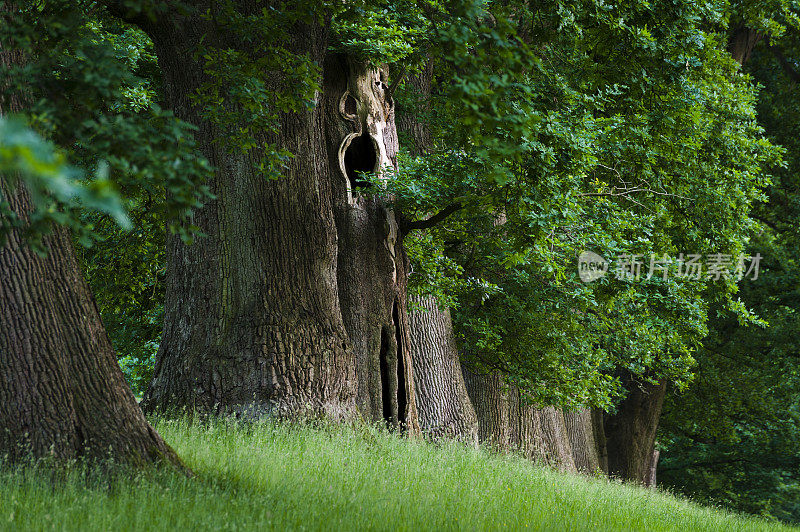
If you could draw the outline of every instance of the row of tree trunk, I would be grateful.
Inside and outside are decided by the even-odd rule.
[[[553,407],[537,407],[527,403],[519,389],[508,383],[498,373],[480,374],[463,367],[467,390],[478,417],[479,440],[501,451],[516,451],[533,460],[565,471],[578,472],[592,476],[605,475],[649,486],[655,486],[658,451],[655,447],[657,426],[666,387],[662,385],[631,385],[627,396],[612,415],[597,409],[584,408],[564,410]]]
[[[562,409],[550,406],[537,407],[527,402],[521,390],[506,381],[499,372],[480,373],[460,364],[448,309],[440,309],[432,295],[415,299],[415,306],[421,310],[410,313],[412,341],[412,351],[420,427],[425,436],[434,439],[449,437],[472,443],[480,442],[500,452],[516,452],[536,462],[569,472],[578,472],[592,476],[606,475],[654,487],[658,452],[655,448],[656,431],[666,388],[665,384],[643,385],[628,380],[628,395],[612,415],[597,409]]]

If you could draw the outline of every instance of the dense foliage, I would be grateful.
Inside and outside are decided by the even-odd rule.
[[[506,106],[524,110],[524,121],[511,128],[491,123],[499,105],[474,108],[464,98],[455,101],[448,86],[463,70],[445,54],[436,53],[431,123],[434,139],[431,156],[408,161],[391,190],[406,215],[422,217],[457,203],[459,210],[428,234],[410,237],[422,291],[433,288],[456,300],[456,322],[465,352],[481,366],[500,368],[541,403],[594,404],[609,407],[620,393],[619,372],[629,372],[653,380],[669,380],[684,388],[692,377],[693,349],[705,334],[708,304],[719,301],[743,319],[752,319],[734,296],[734,279],[679,278],[675,262],[669,274],[645,278],[652,255],[677,259],[681,253],[739,255],[752,225],[747,213],[767,182],[766,168],[777,162],[777,152],[764,137],[754,115],[755,90],[726,50],[723,16],[704,5],[688,4],[659,11],[647,5],[608,6],[599,12],[593,5],[541,6],[537,12],[516,11],[508,15],[518,37],[529,44],[532,68],[507,72],[526,88],[497,95]],[[644,263],[642,279],[617,279],[612,274],[589,286],[578,279],[575,257],[587,248],[611,260],[623,254],[636,254]],[[503,157],[508,171],[500,176],[481,139],[462,125],[477,119],[489,117],[483,127],[516,144],[515,158]]]
[[[797,391],[800,384],[800,352],[796,341],[800,326],[797,311],[800,300],[797,252],[800,247],[798,228],[798,180],[800,108],[796,87],[798,72],[784,57],[797,57],[798,41],[793,35],[771,41],[772,49],[758,48],[747,65],[747,71],[762,85],[758,103],[758,115],[772,141],[786,148],[785,167],[776,169],[766,200],[755,205],[753,217],[760,222],[749,242],[749,253],[763,255],[764,269],[756,281],[740,283],[740,296],[768,326],[744,326],[727,313],[721,312],[710,322],[710,333],[697,354],[696,384],[686,393],[669,397],[662,425],[661,444],[665,451],[660,480],[693,496],[747,511],[800,522],[800,405]]]

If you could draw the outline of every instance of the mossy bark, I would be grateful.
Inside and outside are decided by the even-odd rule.
[[[201,151],[216,169],[209,186],[216,198],[197,211],[195,221],[204,235],[188,246],[176,237],[169,237],[164,329],[153,378],[142,402],[148,410],[183,410],[253,416],[270,415],[296,417],[307,413],[341,419],[355,416],[355,357],[340,312],[337,284],[337,236],[334,220],[330,165],[327,158],[322,107],[281,115],[278,130],[255,133],[262,143],[291,151],[295,156],[287,160],[281,179],[269,180],[256,169],[263,154],[258,148],[246,152],[231,150],[222,141],[228,133],[204,117],[192,97],[204,83],[212,80],[191,52],[202,42],[223,46],[231,36],[221,34],[213,22],[198,14],[186,15],[174,11],[148,25],[163,76],[167,103],[177,116],[199,127],[194,136]],[[306,54],[321,65],[329,45],[325,25],[298,23],[287,30],[292,39],[285,46],[294,53]]]

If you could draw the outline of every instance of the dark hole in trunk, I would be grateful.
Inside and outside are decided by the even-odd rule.
[[[395,328],[397,361],[397,393],[398,423],[402,428],[406,422],[406,408],[407,404],[404,359],[403,344],[401,340],[401,329],[399,319],[398,304],[397,300],[394,301],[392,316]]]
[[[390,338],[385,327],[381,327],[381,341],[379,357],[381,388],[382,407],[383,419],[391,425],[393,416],[392,409],[392,393],[390,379],[389,380],[390,373],[388,357],[389,355],[389,344]]]
[[[348,179],[352,188],[369,186],[370,182],[363,179],[357,173],[359,172],[370,173],[375,171],[377,162],[377,155],[374,144],[369,134],[364,133],[351,141],[344,155],[344,163]]]
[[[345,100],[344,109],[346,114],[352,116],[356,115],[357,111],[357,103],[355,99],[352,95],[348,95]]]

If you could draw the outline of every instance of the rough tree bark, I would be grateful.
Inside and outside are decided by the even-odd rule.
[[[404,82],[405,86],[409,89],[408,92],[413,94],[415,105],[411,112],[404,113],[398,116],[398,130],[404,137],[408,150],[411,154],[418,155],[429,153],[433,144],[430,128],[425,118],[429,117],[431,101],[431,89],[433,73],[433,61],[429,59],[425,64],[421,72],[407,77]]]
[[[304,54],[323,68],[322,90],[313,109],[281,116],[278,132],[260,134],[263,142],[292,152],[279,180],[268,181],[253,168],[259,152],[234,153],[218,142],[226,133],[202,117],[190,96],[209,78],[190,53],[201,42],[229,47],[231,38],[202,16],[173,13],[142,24],[152,38],[164,78],[167,100],[177,116],[197,125],[196,141],[216,169],[211,186],[216,199],[199,210],[195,221],[206,236],[188,247],[175,237],[170,240],[164,332],[152,382],[145,397],[145,407],[257,416],[274,415],[293,417],[306,413],[347,420],[361,411],[366,417],[417,430],[405,300],[406,261],[393,215],[378,198],[358,193],[359,171],[376,172],[393,164],[397,146],[391,103],[385,95],[385,72],[328,53],[328,27],[321,23],[297,23],[287,30],[291,41],[285,46],[293,53]],[[245,12],[254,7],[248,2],[236,3]]]
[[[660,456],[660,452],[658,449],[654,449],[649,463],[649,468],[647,480],[645,483],[645,485],[651,488],[655,488],[657,481],[657,469]]]
[[[588,475],[593,475],[599,472],[604,472],[594,431],[594,423],[591,410],[587,408],[581,408],[574,410],[565,410],[564,415],[566,428],[575,465],[577,470]]]
[[[648,486],[652,476],[651,471],[654,455],[656,432],[666,390],[666,383],[640,385],[634,382],[627,383],[628,395],[619,406],[616,413],[605,417],[604,422],[608,453],[608,471],[611,476],[638,483]]]
[[[195,222],[206,235],[188,247],[175,237],[169,239],[164,331],[154,373],[143,403],[147,409],[186,409],[204,412],[294,416],[307,412],[345,419],[355,415],[355,356],[342,319],[337,288],[337,236],[333,213],[332,182],[325,140],[323,110],[319,105],[309,111],[282,115],[277,134],[261,133],[261,141],[293,152],[280,179],[268,180],[257,172],[253,163],[263,155],[256,149],[244,154],[230,150],[218,142],[227,134],[202,116],[190,96],[209,78],[191,52],[201,43],[224,43],[229,36],[220,34],[215,24],[199,15],[184,15],[174,12],[143,25],[153,40],[164,82],[167,101],[177,116],[199,127],[194,136],[203,154],[217,168],[210,187],[217,198],[198,211]],[[322,65],[328,46],[326,26],[298,23],[287,30],[293,40],[286,47]]]
[[[528,458],[565,471],[576,471],[575,465],[563,413],[560,409],[552,407],[538,408],[525,404],[518,389],[505,383],[499,373],[483,374],[476,373],[464,367],[464,377],[468,391],[477,415],[479,427],[479,439],[502,451],[514,450],[521,452]]]
[[[413,303],[424,310],[410,312],[410,320],[412,339],[411,349],[415,373],[415,382],[421,428],[424,434],[432,439],[447,438],[456,438],[472,444],[478,444],[478,419],[466,389],[455,342],[449,309],[441,309],[433,296],[413,297]]]
[[[591,409],[592,431],[597,449],[598,457],[601,470],[608,475],[608,452],[605,434],[604,421],[605,412],[602,409],[596,408]]]
[[[36,254],[26,245],[21,229],[12,229],[0,251],[0,454],[14,460],[28,456],[53,456],[59,459],[79,457],[112,458],[115,462],[143,465],[160,461],[180,465],[179,459],[145,419],[121,372],[88,286],[79,268],[67,229],[57,226],[43,240],[46,258]],[[5,176],[0,175],[0,195],[23,221],[31,210],[30,197],[22,184],[12,191]],[[7,66],[22,60],[18,53],[3,49],[0,43],[0,64]],[[20,101],[0,101],[0,115],[23,111]]]

